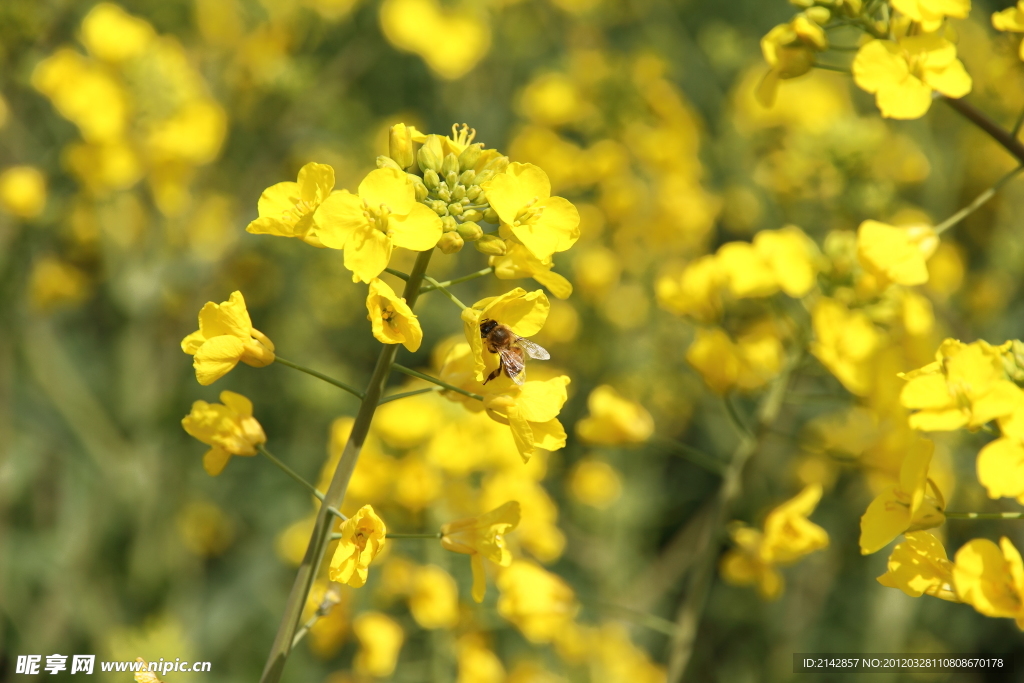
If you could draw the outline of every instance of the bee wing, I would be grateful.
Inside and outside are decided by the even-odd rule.
[[[516,339],[515,344],[524,350],[530,358],[538,360],[546,360],[550,359],[550,355],[546,349],[535,343],[525,338],[520,337]]]
[[[522,358],[512,350],[508,349],[502,349],[499,353],[503,366],[507,375],[518,385],[522,385],[525,380],[525,365]]]

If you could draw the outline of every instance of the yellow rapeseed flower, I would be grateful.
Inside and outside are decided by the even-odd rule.
[[[954,557],[953,578],[956,592],[962,602],[968,603],[984,616],[1014,618],[1019,628],[1024,629],[1024,563],[1019,552],[1007,537],[1002,537],[998,546],[989,539],[974,539],[960,548]]]
[[[188,434],[211,447],[203,457],[204,469],[212,476],[218,475],[224,468],[232,455],[252,456],[257,454],[257,446],[266,442],[266,436],[260,424],[253,416],[253,406],[250,400],[239,394],[224,390],[220,395],[221,404],[211,404],[201,400],[194,402],[190,414],[182,419],[182,426]]]
[[[871,379],[871,359],[882,342],[882,336],[865,313],[859,310],[850,310],[842,303],[834,299],[822,298],[816,304],[812,312],[812,324],[816,339],[810,344],[810,350],[827,369],[852,393],[863,396],[869,392]]]
[[[905,533],[905,540],[894,548],[889,558],[886,573],[877,578],[878,582],[886,587],[897,588],[914,598],[925,594],[955,602],[959,601],[953,588],[953,563],[948,560],[946,552],[940,541],[933,535],[926,531]]]
[[[816,52],[826,50],[829,45],[828,37],[823,28],[808,13],[800,13],[790,23],[777,25],[763,37],[760,43],[764,58],[771,68],[759,85],[756,91],[756,97],[763,106],[770,107],[775,103],[779,81],[798,77],[810,71],[814,64]],[[829,15],[825,13],[824,17],[818,17],[827,21]]]
[[[44,256],[34,263],[29,278],[29,289],[31,305],[38,310],[47,311],[61,306],[77,304],[86,299],[90,292],[90,280],[88,274],[76,266],[61,259],[51,256]]]
[[[582,503],[598,509],[606,509],[621,497],[622,489],[621,477],[617,470],[607,463],[601,461],[587,458],[578,462],[571,472],[569,479],[569,491],[575,499]]]
[[[967,17],[971,8],[971,0],[892,0],[892,7],[919,24],[924,32],[935,32],[940,28],[946,17],[962,19]]]
[[[798,298],[807,294],[815,284],[819,254],[817,247],[803,231],[793,225],[777,230],[765,230],[756,234],[752,242],[729,242],[720,247],[715,257],[718,278],[734,298],[765,297],[781,290],[791,297]]]
[[[420,55],[431,69],[444,79],[454,80],[460,78],[470,71],[489,51],[491,40],[490,28],[482,14],[472,11],[473,5],[463,5],[456,9],[446,9],[436,0],[386,0],[380,7],[380,22],[387,40],[399,48]]]
[[[663,275],[656,281],[656,294],[659,305],[663,308],[678,315],[687,315],[702,323],[710,324],[716,321],[722,312],[722,302],[719,290],[721,286],[721,275],[715,255],[705,255],[689,263],[680,273]]]
[[[993,14],[991,18],[992,24],[996,30],[1005,32],[1024,33],[1024,0],[1019,0],[1016,6],[1008,8]],[[1024,61],[1024,41],[1022,41],[1019,48],[1019,56]]]
[[[297,182],[280,182],[264,190],[258,201],[258,218],[249,223],[246,229],[249,233],[298,238],[313,246],[320,247],[324,246],[316,235],[314,214],[319,206],[330,196],[335,184],[335,171],[329,164],[307,163],[299,170]]]
[[[566,299],[572,294],[573,286],[566,278],[552,270],[554,264],[550,257],[546,259],[539,259],[522,244],[514,243],[509,243],[503,255],[491,256],[488,262],[495,269],[494,273],[497,278],[504,280],[530,277],[545,287],[556,297],[560,299]]]
[[[352,627],[360,645],[353,662],[353,668],[359,673],[381,678],[390,676],[394,672],[404,639],[404,631],[398,623],[383,613],[373,611],[362,613],[354,619]]]
[[[948,431],[965,427],[976,429],[993,420],[1013,415],[1022,398],[1022,390],[1007,378],[1003,365],[1002,353],[1008,346],[994,347],[982,341],[965,344],[953,339],[945,339],[936,353],[936,362],[902,375],[908,381],[901,391],[900,402],[906,408],[918,411],[910,416],[909,423],[912,428],[924,431]]]
[[[963,97],[971,91],[972,82],[963,65],[957,58],[956,46],[938,34],[920,34],[892,40],[872,40],[861,47],[852,64],[854,81],[865,91],[875,94],[877,105],[884,117],[900,119],[915,119],[924,115],[930,107],[934,91],[953,98]]]
[[[353,281],[369,282],[380,275],[388,265],[394,246],[417,251],[431,250],[437,243],[443,232],[440,216],[416,200],[414,187],[407,174],[393,168],[381,168],[370,172],[359,185],[357,195],[343,190],[332,194],[324,200],[314,215],[317,236],[325,247],[344,250],[344,264],[353,274]]]
[[[575,206],[563,197],[551,197],[551,186],[547,174],[536,165],[517,163],[510,163],[505,172],[482,184],[488,201],[501,220],[501,235],[507,239],[513,237],[522,244],[538,259],[547,260],[555,253],[569,249],[579,239],[579,214]]]
[[[976,465],[978,480],[985,488],[990,498],[1011,497],[1024,504],[1024,446],[1018,438],[1008,438],[1004,436],[989,443],[978,453]]]
[[[467,518],[448,523],[441,527],[441,546],[453,552],[470,555],[473,578],[472,597],[477,602],[482,602],[486,591],[486,577],[484,558],[504,567],[508,567],[513,561],[503,535],[516,528],[519,523],[521,511],[518,501],[509,501],[499,507],[480,516]]]
[[[494,393],[485,393],[483,403],[485,410],[490,418],[510,427],[515,444],[525,463],[534,455],[536,447],[551,451],[564,447],[567,436],[563,426],[557,417],[567,398],[566,386],[570,383],[570,378],[563,375],[544,381],[528,381],[521,385],[515,385],[509,381],[505,390]]]
[[[365,505],[352,516],[343,522],[341,528],[341,537],[330,564],[329,575],[330,580],[358,588],[365,584],[369,565],[385,545],[386,526],[370,505]]]
[[[781,369],[784,353],[782,343],[769,321],[752,327],[739,337],[738,342],[733,342],[725,331],[720,328],[700,328],[686,353],[686,361],[699,372],[713,392],[723,394],[735,388],[742,390],[752,390],[761,387],[778,374]]]
[[[132,16],[115,4],[103,2],[94,6],[82,20],[81,31],[82,42],[90,53],[98,59],[113,63],[119,63],[141,55],[156,37],[153,27],[145,20]]]
[[[866,220],[860,224],[857,235],[857,247],[859,260],[863,266],[885,282],[889,281],[908,286],[923,284],[928,281],[929,274],[926,263],[939,245],[939,239],[932,228],[927,226],[903,227],[896,227],[872,220]]]
[[[144,669],[134,673],[133,677],[136,683],[163,683],[154,672],[149,671],[148,664],[142,657],[138,657],[135,661],[141,664]]]
[[[415,621],[424,629],[453,628],[459,621],[458,585],[448,572],[434,564],[415,568],[412,575],[409,599],[409,608]]]
[[[220,304],[209,302],[199,312],[199,330],[182,339],[181,347],[184,352],[194,356],[194,366],[198,382],[204,386],[211,384],[234,368],[240,361],[254,367],[265,367],[275,361],[274,345],[265,335],[253,328],[242,294],[236,290],[230,296],[228,301]]]
[[[919,438],[909,449],[900,468],[899,482],[880,493],[870,504],[861,519],[860,545],[862,554],[871,554],[881,549],[902,533],[937,527],[946,521],[943,513],[944,503],[941,493],[927,474],[934,449],[934,442]],[[934,495],[929,495],[929,487]]]
[[[468,634],[459,638],[456,649],[458,676],[455,683],[514,683],[513,678],[506,678],[506,673],[501,661],[495,653],[487,647],[482,637],[477,634]],[[535,680],[539,683],[545,683],[545,679],[538,677],[530,680]]]
[[[546,320],[551,307],[549,301],[542,289],[527,293],[523,288],[516,288],[499,296],[486,298],[476,302],[473,306],[462,311],[461,317],[464,324],[465,335],[473,353],[475,378],[479,382],[483,382],[489,359],[496,368],[496,355],[487,352],[487,360],[480,328],[481,321],[490,319],[507,326],[519,337],[530,337],[540,331]]]
[[[375,278],[370,283],[366,303],[374,337],[379,341],[386,344],[402,344],[411,352],[417,351],[421,344],[423,333],[417,317],[406,303],[404,298],[399,297],[386,282]]]
[[[0,172],[0,206],[9,213],[20,218],[30,219],[39,216],[45,207],[47,193],[45,176],[39,169],[29,166],[12,166]]]
[[[601,385],[594,389],[588,397],[587,403],[589,415],[576,423],[577,433],[583,441],[593,444],[604,445],[615,445],[643,443],[649,439],[654,431],[654,422],[649,412],[639,403],[625,399],[611,385]]]
[[[528,561],[515,561],[500,573],[497,580],[500,595],[497,605],[499,614],[517,626],[526,638],[533,643],[547,643],[555,639],[561,631],[571,624],[579,608],[572,590],[560,577]]]
[[[34,88],[48,97],[61,115],[77,125],[84,139],[91,143],[110,143],[122,138],[127,125],[129,108],[128,97],[121,86],[104,66],[84,57],[70,48],[62,48],[37,64],[30,79]]]

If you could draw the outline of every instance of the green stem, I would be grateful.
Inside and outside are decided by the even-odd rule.
[[[1008,131],[1005,130],[983,112],[964,100],[944,96],[940,98],[949,106],[980,128],[1016,157],[1019,163],[1024,164],[1024,144]]]
[[[983,192],[970,204],[951,216],[934,228],[936,234],[940,234],[955,225],[982,206],[988,201],[1007,183],[1024,169],[1024,163],[1003,176],[989,188]]]
[[[351,432],[317,516],[304,559],[298,570],[261,678],[259,683],[279,683],[296,634],[303,609],[331,537],[333,518],[331,508],[338,509],[344,500],[347,489],[398,350],[398,344],[385,344],[382,348],[353,425]],[[425,272],[433,251],[432,249],[419,254],[409,275],[403,295],[411,309],[415,306]]]
[[[427,393],[437,392],[442,390],[443,387],[435,386],[428,388],[415,390],[391,395],[383,398],[379,401],[378,405],[382,405],[390,402],[404,398]]]
[[[1017,138],[1024,123],[1024,110],[1023,108],[1010,134],[1015,138]]]
[[[316,371],[285,359],[277,355],[274,360],[286,366],[300,371],[315,377],[340,388],[361,399],[364,399],[364,393],[338,380],[332,378]]]
[[[398,371],[409,376],[427,381],[449,390],[483,402],[483,396],[462,389],[449,384],[437,378],[424,374],[396,363],[391,366]]]
[[[386,539],[438,539],[442,538],[442,533],[438,532],[433,534],[423,533],[419,534],[415,533],[387,533],[385,536]]]
[[[670,636],[674,636],[678,629],[677,625],[672,621],[653,614],[614,604],[591,600],[581,600],[582,604],[607,613],[617,613],[627,620],[657,632]]]
[[[445,286],[428,276],[424,276],[424,279],[430,283],[435,289],[439,290],[462,310],[469,308],[450,292]]]
[[[273,455],[262,445],[257,446],[258,451],[293,479],[310,491],[313,495],[321,501],[324,501],[324,494],[317,490],[315,486],[306,480],[282,461]]]
[[[841,73],[849,75],[851,72],[849,69],[841,67],[819,63],[815,63],[813,66],[819,69]]]
[[[439,283],[437,287],[430,285],[422,287],[420,291],[423,293],[433,291],[439,287],[447,287],[489,275],[494,272],[494,267],[488,267],[465,276]]]
[[[385,272],[395,276],[407,282],[409,281],[410,276],[403,272],[395,269],[389,268],[385,268]]]
[[[740,416],[729,395],[724,395],[722,398],[726,412],[733,426],[741,437],[751,437],[752,433]]]
[[[671,438],[658,436],[653,442],[656,445],[662,445],[669,449],[673,455],[679,455],[694,464],[714,474],[721,476],[725,470],[726,464],[719,459],[705,453],[698,449]]]
[[[944,516],[948,519],[967,520],[972,520],[976,519],[981,520],[1018,519],[1024,519],[1024,512],[1003,512],[989,513],[967,512],[944,512]]]

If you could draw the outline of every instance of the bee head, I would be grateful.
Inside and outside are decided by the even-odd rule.
[[[484,319],[480,324],[481,337],[486,337],[498,326],[498,322],[494,320],[488,319]]]

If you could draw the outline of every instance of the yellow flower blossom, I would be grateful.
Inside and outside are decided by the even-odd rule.
[[[900,402],[904,407],[918,411],[910,416],[909,423],[912,428],[924,431],[946,431],[967,427],[976,429],[992,420],[1009,416],[1014,412],[1022,397],[1021,389],[1008,379],[1003,366],[1002,353],[1007,347],[994,347],[982,341],[965,344],[953,339],[945,339],[936,353],[937,361],[912,372],[901,375],[908,380],[900,394]]]
[[[182,420],[182,426],[188,434],[211,447],[203,457],[204,469],[212,476],[218,475],[224,468],[232,455],[252,456],[257,454],[257,446],[266,442],[266,436],[260,424],[253,416],[253,405],[245,396],[229,391],[223,391],[220,395],[221,404],[211,404],[201,400],[194,402],[190,414]]]
[[[898,119],[915,119],[924,115],[930,107],[934,91],[953,98],[961,98],[971,91],[972,82],[963,65],[957,58],[956,46],[938,34],[921,34],[900,38],[896,41],[884,40],[872,40],[860,48],[852,64],[853,77],[859,88],[876,95],[876,103],[883,116]]]
[[[441,529],[441,546],[453,552],[470,555],[473,578],[472,596],[477,603],[482,602],[486,591],[486,578],[484,558],[494,562],[500,566],[507,567],[512,563],[512,557],[503,535],[516,528],[520,520],[520,507],[518,501],[509,501],[501,506],[482,515],[463,519],[443,525]]]
[[[0,206],[9,213],[20,218],[30,219],[39,216],[45,207],[47,193],[46,186],[46,178],[39,169],[29,166],[14,166],[6,169],[0,174]]]
[[[352,627],[360,646],[354,658],[353,667],[356,672],[380,678],[387,677],[394,672],[404,639],[404,631],[398,623],[383,613],[373,611],[362,613],[354,619]]]
[[[443,569],[434,564],[415,568],[411,580],[411,589],[409,599],[409,607],[413,617],[420,627],[427,629],[452,628],[458,623],[459,617],[458,590],[455,580]]]
[[[877,578],[878,582],[886,587],[897,588],[914,598],[925,594],[955,602],[959,601],[953,588],[953,563],[948,560],[946,552],[941,543],[934,535],[925,531],[905,533],[905,541],[895,546],[889,558],[886,573]]]
[[[807,294],[815,284],[819,254],[816,245],[796,226],[787,226],[778,230],[765,230],[756,234],[752,242],[729,242],[720,247],[715,257],[719,278],[734,298],[765,297],[781,290],[791,297],[798,298]]]
[[[761,387],[778,374],[782,366],[784,350],[781,342],[768,322],[749,329],[734,343],[722,328],[700,328],[686,353],[686,361],[699,372],[713,392],[723,394],[733,389],[752,390]]]
[[[569,490],[573,497],[582,503],[598,509],[606,509],[621,497],[622,489],[621,477],[616,469],[607,463],[598,460],[586,459],[581,461],[574,467],[569,479]]]
[[[491,42],[490,28],[482,14],[474,13],[469,4],[446,10],[437,0],[386,0],[380,7],[380,22],[387,40],[400,49],[418,54],[436,74],[448,80],[459,79],[473,69],[489,50]]]
[[[111,3],[103,2],[94,6],[82,20],[81,31],[82,42],[91,54],[101,60],[113,63],[119,63],[141,55],[155,38],[155,32],[149,23],[126,12],[120,7]]]
[[[560,299],[566,299],[572,294],[573,286],[566,278],[552,270],[554,264],[550,257],[546,259],[540,259],[533,255],[524,245],[516,243],[509,243],[503,255],[490,257],[488,263],[495,268],[494,273],[497,278],[503,280],[516,279],[531,277],[536,281],[547,288],[554,296]]]
[[[935,32],[941,27],[945,18],[949,17],[962,19],[968,16],[971,6],[970,0],[892,0],[892,7],[919,24],[924,32]]]
[[[866,220],[860,224],[857,235],[858,256],[862,265],[885,282],[889,281],[908,286],[924,284],[928,281],[928,271],[926,262],[939,246],[939,239],[932,228],[926,226],[904,227],[896,227],[872,220]]]
[[[808,517],[814,510],[822,495],[822,488],[818,483],[806,487],[795,497],[773,509],[766,518],[762,532],[740,523],[731,524],[730,534],[736,547],[728,551],[722,558],[720,567],[723,576],[728,582],[738,585],[754,584],[763,599],[770,600],[777,598],[783,591],[784,581],[776,566],[790,564],[806,555],[828,546],[829,540],[827,532],[819,526],[809,521]]]
[[[329,164],[307,163],[299,170],[297,182],[280,182],[264,190],[258,201],[258,218],[249,223],[245,231],[254,234],[262,234],[298,238],[315,247],[324,247],[316,235],[314,215],[318,207],[331,195],[335,182],[335,171]]]
[[[1008,438],[1004,436],[989,443],[979,452],[976,464],[978,480],[985,488],[990,498],[1011,497],[1024,504],[1024,446],[1018,438]]]
[[[30,299],[33,307],[42,311],[48,311],[57,307],[73,305],[84,301],[90,294],[90,280],[88,274],[81,269],[65,261],[52,256],[44,256],[33,264],[29,280]]]
[[[991,18],[992,25],[996,30],[1005,32],[1024,33],[1024,0],[1019,0],[1016,6],[1008,8],[993,14]],[[1020,59],[1024,60],[1024,41],[1022,41],[1019,48],[1019,53]]]
[[[882,336],[863,311],[849,309],[842,303],[833,299],[821,298],[812,310],[812,324],[816,339],[810,344],[810,350],[827,369],[851,392],[857,395],[866,395],[870,389],[871,371],[871,359],[882,343]]]
[[[514,624],[528,640],[534,643],[548,643],[555,639],[561,631],[571,624],[579,608],[572,590],[561,578],[528,561],[515,561],[500,573],[497,580],[500,595],[497,605],[499,614]]]
[[[393,168],[381,168],[370,172],[359,185],[358,194],[352,194],[346,191],[335,192],[324,200],[314,214],[317,236],[324,246],[335,249],[344,249],[344,266],[353,272],[353,281],[369,282],[380,275],[388,265],[394,246],[417,251],[429,250],[435,246],[443,231],[440,216],[416,200],[414,187],[407,174]]]
[[[601,385],[594,389],[588,397],[587,403],[589,415],[578,422],[575,429],[582,440],[588,443],[600,445],[615,445],[645,443],[654,432],[654,422],[649,412],[639,403],[625,399],[610,385]]]
[[[507,239],[513,237],[522,244],[537,258],[543,261],[549,259],[553,253],[568,250],[580,237],[579,225],[580,219],[578,211],[572,203],[561,197],[551,197],[551,186],[547,174],[534,164],[510,163],[505,172],[482,184],[489,202],[501,221],[501,236]]]
[[[242,294],[236,290],[230,296],[228,301],[217,304],[209,301],[199,312],[199,330],[182,339],[181,347],[184,352],[194,356],[194,366],[198,382],[204,386],[211,384],[231,371],[240,361],[254,367],[264,367],[274,362],[274,345],[264,334],[253,328]]]
[[[386,528],[384,523],[376,514],[371,505],[365,505],[341,524],[341,537],[330,564],[329,579],[357,588],[365,584],[368,572],[368,566],[379,553],[385,544]]]
[[[550,308],[550,303],[542,289],[527,293],[523,288],[516,288],[499,296],[486,298],[476,302],[473,306],[462,311],[461,317],[463,322],[465,335],[473,353],[475,378],[477,382],[483,382],[487,368],[484,346],[479,324],[486,319],[494,320],[509,327],[519,337],[530,337],[540,331],[546,321]],[[494,360],[497,355],[487,352],[488,359]]]
[[[871,554],[881,549],[902,533],[937,527],[944,523],[944,503],[941,493],[928,474],[935,443],[919,438],[907,452],[900,469],[899,482],[880,493],[870,504],[861,519],[860,545],[862,554]],[[934,495],[929,495],[929,487]]]
[[[974,539],[960,548],[954,557],[953,578],[956,592],[962,602],[968,603],[984,616],[1014,618],[1018,627],[1024,630],[1024,563],[1019,552],[1007,537],[1001,537],[999,546],[987,539]]]
[[[107,143],[116,141],[123,136],[128,120],[128,98],[122,87],[106,69],[69,48],[61,48],[52,55],[38,63],[32,74],[32,86],[48,97],[61,115],[75,124],[86,141],[92,143]]]
[[[455,683],[506,683],[506,673],[501,661],[495,653],[487,647],[482,637],[476,634],[467,634],[459,639],[456,649],[458,676]]]
[[[545,488],[539,481],[545,471],[541,467],[517,466],[509,468],[506,464],[506,469],[488,474],[483,481],[478,504],[483,509],[490,509],[511,498],[519,502],[522,513],[517,529],[517,539],[520,545],[538,560],[544,563],[553,562],[561,557],[566,545],[565,535],[558,525],[559,508]]]
[[[154,672],[149,671],[149,666],[145,659],[138,657],[135,661],[141,664],[143,669],[145,669],[134,673],[133,677],[136,683],[163,683]]]
[[[663,308],[678,315],[688,315],[700,323],[710,324],[716,321],[722,312],[722,302],[720,292],[721,276],[715,255],[705,255],[691,262],[677,275],[663,275],[656,281],[656,294],[659,305]]]
[[[570,378],[563,375],[544,381],[527,381],[521,387],[508,382],[508,388],[502,392],[485,394],[483,404],[488,416],[495,421],[509,426],[517,448],[524,462],[534,455],[536,447],[551,451],[564,447],[567,436],[563,427],[557,417],[567,398],[566,386],[570,383]]]
[[[411,353],[417,351],[421,344],[423,333],[417,317],[406,303],[404,298],[398,297],[389,285],[383,281],[376,278],[370,281],[369,291],[366,302],[368,313],[367,319],[371,321],[373,336],[379,341],[386,344],[402,343]]]
[[[780,80],[796,78],[809,72],[814,65],[816,52],[827,49],[829,44],[827,35],[820,25],[807,13],[800,13],[790,23],[777,25],[763,37],[760,44],[764,58],[771,68],[759,85],[756,92],[757,99],[764,107],[771,107],[775,101]],[[827,12],[824,17],[818,17],[827,21],[828,17]]]

